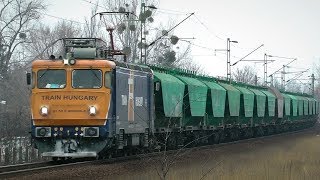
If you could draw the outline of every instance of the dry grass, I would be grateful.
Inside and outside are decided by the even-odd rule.
[[[289,141],[273,143],[272,145],[250,144],[235,150],[237,152],[220,152],[224,150],[211,150],[203,152],[195,158],[186,158],[186,160],[176,163],[175,166],[170,169],[167,179],[201,179],[242,180],[257,180],[255,179],[272,180],[276,179],[283,180],[290,180],[294,179],[301,180],[320,179],[320,136],[316,136],[315,134],[301,137],[292,136]],[[159,179],[156,172],[150,169],[135,174],[125,175],[117,177],[117,179]]]

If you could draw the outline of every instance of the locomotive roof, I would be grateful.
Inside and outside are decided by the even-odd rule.
[[[140,64],[125,63],[125,62],[114,61],[116,65],[116,66],[130,69],[134,70],[147,72],[152,73],[151,69],[147,66]]]
[[[104,60],[93,60],[81,59],[77,59],[76,64],[71,66],[76,66],[76,67],[81,66],[85,66],[102,67],[107,67],[114,68],[116,65],[114,61]],[[36,60],[32,62],[32,67],[49,67],[47,66],[61,67],[65,66],[63,60],[59,59],[54,59],[56,60]]]

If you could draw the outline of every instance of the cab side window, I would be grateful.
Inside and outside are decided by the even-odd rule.
[[[107,72],[105,74],[105,87],[111,89],[112,87],[113,76],[111,71]]]

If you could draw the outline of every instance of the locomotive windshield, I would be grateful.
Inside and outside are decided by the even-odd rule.
[[[102,72],[101,70],[93,69],[81,69],[77,70],[74,70],[72,73],[72,87],[75,88],[81,88],[92,89],[101,88],[102,86]]]
[[[66,72],[65,70],[51,69],[42,69],[44,70],[39,70],[37,73],[37,87],[41,89],[62,88],[64,88],[66,84]]]

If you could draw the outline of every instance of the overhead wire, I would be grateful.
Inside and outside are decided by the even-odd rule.
[[[93,5],[97,6],[106,10],[107,10],[107,8],[98,4],[98,0],[97,2],[96,0],[97,3],[92,3],[91,1],[87,0],[81,0],[83,1]]]
[[[170,9],[158,8],[157,9],[157,13],[158,11],[170,14],[174,14],[181,15],[189,14],[192,12],[180,11]],[[168,13],[169,12],[171,13]]]
[[[226,38],[223,38],[219,35],[218,35],[210,30],[210,28],[202,21],[201,21],[199,17],[195,15],[195,17],[197,21],[197,23],[198,23],[204,27],[209,33],[218,39],[222,41],[224,41],[228,38],[227,37],[226,35],[222,35]],[[241,47],[237,44],[229,44],[232,46],[243,50],[244,48]]]
[[[181,41],[188,42],[190,44],[194,46],[209,50],[214,52],[215,50],[211,48],[205,46],[199,45],[196,44],[191,42],[192,41],[181,39],[179,40]]]
[[[204,49],[206,49],[215,53],[215,54],[212,55],[215,56],[216,56],[216,53],[225,54],[226,56],[226,52],[216,51],[214,51],[216,50],[209,47],[201,45],[196,44],[188,40],[180,39],[180,41],[183,41],[189,43],[191,45]],[[232,55],[230,56],[234,58],[239,58],[239,57]]]
[[[223,41],[226,40],[224,39],[211,31],[208,27],[208,26],[203,23],[197,16],[196,13],[194,17],[198,22],[199,23],[206,29],[206,30],[217,38]]]
[[[46,16],[47,16],[58,19],[72,22],[80,24],[86,24],[78,21],[77,21],[64,18],[52,15],[45,13],[39,12],[42,14]]]

